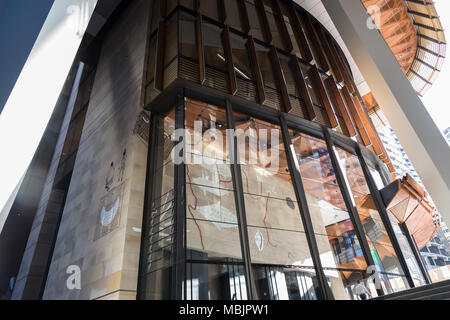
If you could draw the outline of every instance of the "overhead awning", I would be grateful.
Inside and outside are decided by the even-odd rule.
[[[434,236],[440,226],[441,218],[439,213],[426,192],[408,173],[404,178],[398,179],[380,191],[382,198],[387,209],[390,213],[394,215],[400,224],[405,224],[409,232],[415,241],[419,250],[423,248]],[[366,199],[365,204],[368,206],[373,206],[373,199]]]

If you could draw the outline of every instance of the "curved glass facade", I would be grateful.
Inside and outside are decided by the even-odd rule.
[[[234,0],[212,1],[181,1],[155,1],[149,31],[144,103],[152,116],[138,294],[141,299],[232,300],[259,299],[284,300],[356,299],[353,289],[359,280],[364,280],[373,297],[406,289],[420,281],[413,277],[385,212],[370,197],[389,176],[379,158],[382,154],[377,137],[355,85],[344,56],[334,40],[316,20],[291,1]]]

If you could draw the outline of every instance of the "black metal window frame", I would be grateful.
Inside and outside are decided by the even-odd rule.
[[[307,234],[311,235],[307,239],[316,274],[318,278],[320,291],[317,297],[329,300],[334,298],[320,263],[320,256],[312,227],[308,207],[300,173],[295,168],[295,160],[293,155],[289,153],[289,146],[290,139],[288,130],[293,129],[326,141],[340,188],[356,230],[360,235],[359,239],[363,240],[362,248],[367,265],[374,265],[367,242],[364,231],[355,208],[350,208],[351,196],[333,150],[334,146],[344,149],[358,158],[365,175],[366,181],[382,218],[383,224],[387,231],[410,287],[414,287],[408,267],[385,211],[386,210],[377,190],[374,179],[368,170],[368,165],[380,172],[386,183],[390,181],[389,173],[382,162],[373,152],[352,139],[324,126],[266,106],[244,100],[241,98],[221,93],[216,90],[204,87],[189,81],[177,80],[169,92],[165,92],[153,102],[151,112],[157,115],[163,115],[174,108],[184,108],[186,98],[203,102],[225,109],[227,113],[228,128],[233,129],[234,125],[232,115],[234,111],[244,113],[254,117],[280,126],[281,131],[288,155],[288,161],[294,187],[298,200],[300,213]],[[187,296],[180,277],[186,276],[186,258],[182,255],[186,247],[183,220],[186,215],[185,203],[183,199],[185,179],[184,170],[184,165],[179,165],[175,172],[175,187],[181,190],[175,192],[181,197],[175,212],[177,224],[176,233],[180,239],[176,239],[177,246],[175,253],[177,263],[174,272],[174,279],[178,279],[172,288],[178,292],[171,297],[175,299],[182,299]],[[241,245],[247,283],[248,299],[258,299],[255,285],[253,279],[246,223],[242,179],[237,161],[233,161],[232,168],[233,183],[235,187],[236,203]],[[185,121],[174,119],[178,129]],[[233,145],[234,152],[233,157],[237,158],[237,146]],[[378,290],[379,295],[385,294],[382,290]],[[180,115],[185,113],[177,110]],[[153,167],[149,162],[148,168]],[[142,281],[141,270],[139,274]],[[146,218],[144,211],[144,223]],[[150,191],[146,188],[146,193]]]
[[[300,172],[296,168],[295,157],[289,147],[291,143],[288,129],[293,129],[323,140],[327,145],[340,190],[361,245],[367,265],[375,265],[373,260],[358,213],[351,205],[351,195],[334,151],[334,146],[344,149],[358,158],[364,173],[368,185],[386,229],[410,286],[414,286],[407,264],[399,246],[380,196],[368,167],[376,168],[386,186],[392,179],[386,167],[380,159],[369,149],[359,144],[351,138],[316,122],[310,121],[285,112],[281,106],[280,110],[236,96],[232,93],[225,93],[179,77],[161,91],[158,96],[145,107],[155,115],[163,115],[175,107],[176,113],[176,128],[184,128],[185,97],[226,109],[228,128],[234,130],[233,112],[237,111],[280,126],[294,189],[299,205],[299,212],[306,232],[308,244],[318,279],[320,289],[319,298],[324,299],[333,299],[333,295],[329,287],[320,262],[320,256],[315,238]],[[177,237],[175,250],[172,295],[173,300],[186,298],[186,286],[182,284],[186,276],[186,253],[185,220],[186,214],[185,201],[185,164],[175,166],[174,183],[177,201],[174,214],[176,218],[175,228]],[[252,273],[245,213],[245,207],[241,173],[238,162],[234,161],[231,166],[242,253],[244,263],[248,295],[249,299],[258,299]],[[198,10],[191,10],[178,3],[168,15],[161,11],[160,24],[164,24],[172,17],[180,12],[190,15],[197,20],[196,28],[200,28],[202,38],[202,21],[212,24],[222,29],[272,50],[275,55],[283,55],[293,57],[291,53],[258,39],[254,39],[249,35],[203,15]],[[152,167],[151,149],[149,151],[146,193],[146,201],[151,198],[149,183]],[[200,80],[205,70],[204,51],[197,53],[199,60],[203,60],[203,70],[200,62]],[[312,64],[295,55],[296,61],[307,68],[315,68]],[[168,64],[176,59],[185,58],[181,53],[180,38],[177,42],[178,50],[176,55]],[[162,78],[166,66],[159,62],[159,74]],[[237,148],[235,140],[232,148],[233,156],[237,160]],[[156,64],[154,80],[144,85],[144,88],[155,83],[157,66]],[[158,28],[148,38],[157,37],[159,33]],[[319,76],[329,76],[321,70],[317,70]],[[302,8],[294,5],[295,9],[306,14]],[[144,209],[143,226],[146,222],[146,209]],[[232,64],[227,71],[234,73]],[[348,68],[348,62],[341,56],[344,63]],[[325,108],[314,103],[314,107]],[[138,278],[142,280],[141,269]],[[381,289],[377,294],[384,294]],[[271,59],[277,61],[278,56]],[[137,290],[139,298],[141,290]],[[284,79],[279,79],[274,82],[279,82]],[[142,260],[139,267],[142,269]],[[337,48],[336,44],[331,44]],[[141,261],[143,256],[141,251]]]

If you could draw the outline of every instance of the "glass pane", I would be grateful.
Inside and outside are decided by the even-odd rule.
[[[178,69],[177,54],[178,56],[178,42],[172,40],[177,38],[178,15],[179,14],[175,13],[166,24],[166,39],[164,57],[164,75],[163,79],[164,83],[164,89],[168,87],[177,77]]]
[[[302,223],[299,208],[294,191],[287,163],[286,156],[279,126],[235,112],[236,132],[238,142],[239,158],[244,190],[244,195],[250,251],[252,263],[259,266],[268,265],[288,265],[302,267],[312,267],[312,261]]]
[[[358,157],[342,149],[338,148],[337,153],[341,168],[346,178],[346,182],[351,192],[354,203],[364,228],[374,261],[382,279],[381,279],[387,293],[391,293],[400,290],[408,289],[408,285],[404,273],[380,216],[379,212],[374,206]],[[403,280],[403,287],[397,284],[402,282],[396,279]],[[391,280],[396,283],[396,287],[390,284]]]
[[[150,40],[149,47],[147,63],[147,75],[146,80],[147,84],[153,81],[155,75],[156,55],[156,42],[157,38],[155,34],[154,36],[152,36]]]
[[[376,185],[378,190],[380,190],[384,188],[384,185],[383,180],[379,171],[369,166],[369,169],[373,179]]]
[[[227,93],[230,91],[226,65],[226,57],[223,50],[222,41],[222,29],[212,24],[203,21],[202,28],[203,32],[204,48],[206,71],[206,78],[205,85],[221,91]]]
[[[226,13],[226,24],[227,24],[232,28],[236,29],[242,32],[241,17],[241,15],[238,4],[238,0],[224,0]]]
[[[397,238],[402,252],[406,261],[406,263],[411,274],[414,282],[416,286],[420,286],[426,284],[415,257],[411,247],[404,233],[399,226],[397,218],[388,210],[388,215],[396,237]],[[396,287],[402,288],[403,283],[399,283]]]
[[[275,81],[274,73],[271,60],[269,56],[269,48],[255,43],[255,48],[258,61],[265,88],[265,95],[266,99],[264,104],[275,109],[279,110],[281,105],[281,99],[280,94]]]
[[[262,28],[260,23],[259,16],[257,12],[256,8],[253,2],[253,0],[246,0],[245,2],[247,9],[248,16],[249,18],[250,30],[249,34],[255,38],[260,39],[258,40],[263,40]]]
[[[289,16],[290,14],[289,10],[291,10],[290,6],[286,3],[282,1],[279,2],[283,16],[284,21],[288,31],[293,47],[293,53],[298,57],[303,58],[299,49],[297,41],[295,37],[294,33],[290,20]]]
[[[279,126],[271,123],[256,119],[234,111],[240,165],[244,191],[244,196],[250,252],[260,297],[264,299],[315,299],[316,295],[312,280],[315,274],[309,249],[288,167],[286,156]],[[283,296],[273,292],[274,287],[270,284],[274,278],[284,279],[284,285],[279,284],[287,290]],[[278,273],[274,276],[267,269],[274,268]],[[294,270],[286,269],[280,266],[295,266]]]
[[[181,55],[197,60],[196,36],[195,27],[195,18],[189,14],[180,11],[179,16],[180,16],[179,27],[180,47],[180,51]]]
[[[264,300],[316,300],[317,280],[314,269],[312,268],[292,268],[269,266],[255,266],[253,269],[259,299]]]
[[[219,13],[218,9],[217,0],[200,0],[200,13],[216,21],[219,21]]]
[[[161,19],[160,12],[160,1],[153,1],[152,14],[152,19],[151,23],[150,34],[154,32],[159,26],[159,23]]]
[[[321,105],[321,103],[319,99],[319,96],[316,90],[316,87],[310,75],[309,74],[309,68],[311,68],[305,65],[301,64],[300,63],[301,70],[307,87],[308,91],[313,103],[316,105]]]
[[[143,250],[144,254],[143,289],[146,290],[144,294],[145,299],[166,299],[170,298],[170,275],[173,262],[174,205],[174,166],[171,160],[170,154],[173,147],[172,134],[174,131],[174,119],[175,117],[174,110],[164,117],[157,117],[156,126],[152,131],[152,135],[156,135],[157,147],[155,147],[154,165],[155,170],[152,176],[152,199],[150,211],[145,222],[146,226],[146,231]]]
[[[167,0],[167,16],[170,15],[171,12],[175,9],[178,4],[178,0]]]
[[[217,107],[189,99],[186,99],[186,142],[187,146],[186,185],[187,250],[203,260],[214,260],[227,258],[242,259],[235,203],[235,195],[228,157],[228,151],[226,135],[227,123],[225,110]]]
[[[338,186],[327,147],[325,142],[321,140],[291,129],[290,134],[298,162],[305,190],[316,239],[320,253],[320,258],[333,293],[336,299],[351,299],[351,288],[364,274],[367,266],[349,215]]]
[[[256,100],[257,91],[255,82],[253,78],[253,72],[251,68],[250,60],[248,51],[246,45],[247,39],[231,32],[230,35],[230,41],[232,50],[232,54],[234,66],[238,88],[237,95],[244,98],[254,101]]]
[[[206,64],[210,66],[215,67],[223,71],[227,71],[226,70],[225,56],[223,51],[221,33],[222,32],[221,28],[209,23],[203,22],[203,32],[204,44],[205,58]]]
[[[264,0],[264,5],[270,29],[272,36],[272,41],[273,45],[277,47],[282,49],[285,48],[282,39],[280,35],[280,30],[279,32],[278,27],[275,16],[272,9],[272,0]]]
[[[211,264],[187,263],[186,300],[247,300],[246,283],[243,264]]]

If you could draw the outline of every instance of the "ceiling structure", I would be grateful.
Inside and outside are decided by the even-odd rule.
[[[367,94],[370,90],[354,60],[350,53],[341,36],[331,19],[323,4],[321,0],[295,0],[295,2],[305,9],[313,16],[327,29],[337,42],[341,48],[345,55],[353,73],[354,81],[360,91],[361,95]]]
[[[366,7],[375,5],[379,7],[381,15],[380,22],[381,26],[380,31],[393,52],[411,83],[421,97],[435,80],[441,68],[445,57],[446,43],[444,32],[432,0],[361,0]],[[356,84],[362,96],[370,92],[368,86],[325,8],[320,0],[294,0],[301,6],[308,11],[325,26],[342,48],[351,67]],[[371,11],[372,15],[377,12]]]
[[[399,62],[404,72],[419,96],[423,96],[435,80],[441,69],[445,57],[446,43],[444,32],[432,0],[361,0],[373,18],[377,11],[369,8],[379,8],[380,18],[379,17],[380,31],[389,46]]]
[[[379,13],[379,17],[380,31],[383,37],[391,49],[397,60],[400,64],[405,75],[409,70],[414,60],[417,49],[417,34],[412,20],[408,13],[402,0],[362,0],[362,2],[373,18],[375,14]]]

